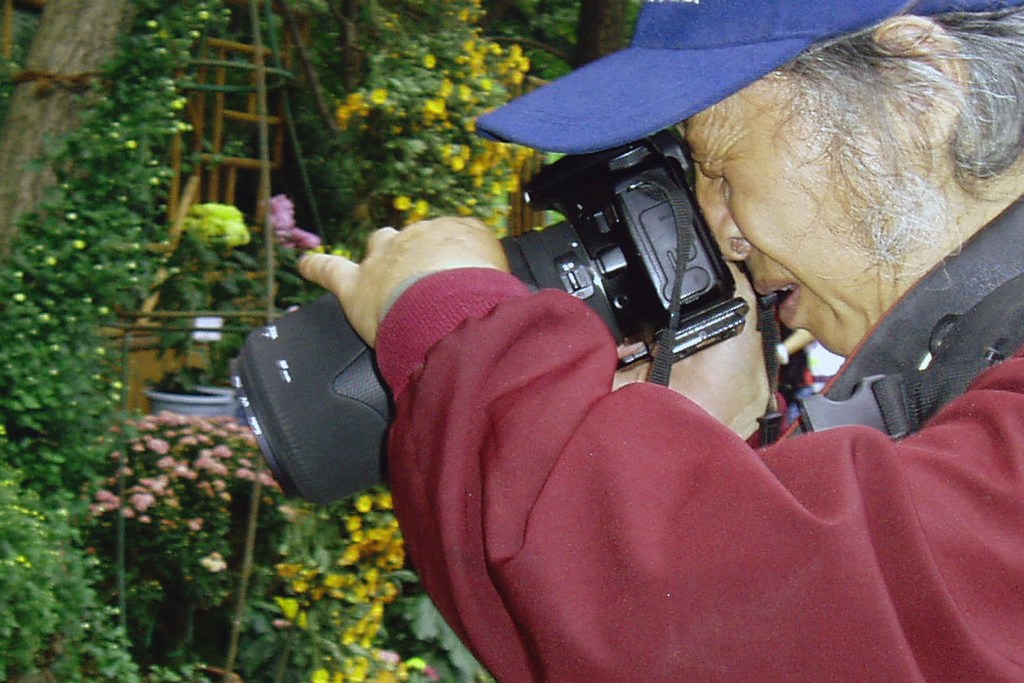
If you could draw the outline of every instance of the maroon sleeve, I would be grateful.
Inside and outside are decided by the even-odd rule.
[[[898,443],[869,428],[845,428],[789,439],[766,450],[755,450],[687,399],[663,387],[636,384],[610,391],[616,360],[614,344],[600,319],[581,303],[559,291],[530,294],[509,275],[478,270],[434,275],[416,284],[397,301],[380,329],[378,355],[398,399],[389,452],[394,496],[411,559],[441,612],[502,683],[525,681],[1021,681],[1024,673],[1024,358],[1010,359],[985,375],[918,434]]]

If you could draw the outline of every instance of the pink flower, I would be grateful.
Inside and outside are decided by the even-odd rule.
[[[162,458],[156,462],[156,466],[161,469],[167,470],[171,470],[177,467],[178,463],[172,456],[167,456]]]
[[[223,459],[229,459],[233,454],[231,448],[225,444],[219,444],[213,448],[211,452],[213,456]]]
[[[130,501],[137,511],[141,513],[145,512],[156,502],[156,498],[151,493],[145,492],[139,492],[132,495]]]
[[[162,439],[152,437],[147,439],[146,445],[150,450],[159,455],[164,455],[168,453],[170,449],[170,446],[168,442]]]
[[[177,477],[192,480],[197,478],[197,473],[184,464],[177,464],[172,471],[172,474]]]
[[[274,489],[279,488],[279,484],[267,470],[261,470],[257,477],[259,482],[266,487]]]
[[[432,681],[441,681],[440,676],[437,670],[433,667],[428,665],[424,669],[423,673]]]
[[[223,571],[227,568],[227,564],[222,555],[218,552],[212,552],[211,554],[201,559],[200,564],[205,568],[212,573],[217,573]]]
[[[201,518],[194,518],[187,521],[187,526],[193,531],[197,532],[201,530],[204,526],[205,520]]]
[[[155,494],[159,495],[164,493],[168,486],[169,482],[166,475],[161,475],[155,478],[140,478],[139,483],[150,490]]]
[[[194,462],[195,469],[205,470],[216,476],[226,476],[228,473],[228,468],[222,463],[214,459],[211,451],[205,449]]]
[[[235,473],[237,478],[248,481],[255,481],[255,474],[250,468],[240,467]]]

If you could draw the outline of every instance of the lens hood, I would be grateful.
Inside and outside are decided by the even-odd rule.
[[[233,381],[247,421],[256,436],[272,473],[286,494],[319,503],[329,503],[380,483],[384,478],[386,433],[392,417],[390,398],[376,366],[372,351],[350,326],[335,296],[328,294],[251,333],[233,364]]]

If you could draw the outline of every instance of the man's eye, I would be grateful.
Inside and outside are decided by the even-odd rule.
[[[731,198],[731,186],[727,179],[723,176],[717,178],[718,188],[724,201],[728,202]]]

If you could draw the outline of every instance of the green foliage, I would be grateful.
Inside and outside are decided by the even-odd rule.
[[[102,607],[90,582],[97,562],[77,549],[75,536],[65,509],[47,509],[40,504],[38,496],[22,489],[17,477],[8,467],[0,466],[0,584],[4,587],[0,594],[0,679],[9,680],[19,675],[45,669],[62,681],[138,681],[136,668],[128,653],[123,634],[115,624],[110,610]]]
[[[489,17],[488,25],[489,33],[503,42],[522,39],[523,47],[531,62],[530,76],[543,81],[552,80],[568,73],[572,68],[571,60],[576,41],[576,26],[580,9],[578,0],[517,0],[512,9],[507,9],[496,21]]]
[[[176,72],[187,67],[191,48],[221,16],[218,2],[178,3],[137,0],[133,23],[121,42],[121,49],[89,96],[91,106],[78,129],[58,143],[49,162],[58,177],[58,185],[38,210],[20,221],[20,233],[0,278],[0,392],[7,397],[0,420],[0,458],[23,469],[30,484],[42,493],[75,489],[99,469],[105,448],[102,441],[122,401],[119,360],[111,357],[103,327],[115,321],[116,311],[135,309],[147,293],[161,263],[150,251],[150,245],[166,240],[165,202],[170,171],[167,152],[173,137],[188,125],[179,120],[184,101],[174,81]]]
[[[441,214],[476,215],[500,229],[508,212],[508,192],[517,189],[519,169],[528,151],[491,143],[474,134],[475,117],[503,102],[521,86],[529,63],[518,46],[503,47],[482,36],[480,3],[473,0],[453,0],[443,3],[420,0],[390,0],[365,4],[355,20],[361,40],[360,53],[338,49],[343,31],[326,31],[316,36],[315,53],[328,97],[334,101],[340,134],[329,133],[321,122],[301,115],[299,132],[309,149],[308,167],[325,189],[316,196],[323,213],[340,226],[325,236],[329,243],[360,253],[364,237],[380,225],[398,225]],[[298,111],[314,111],[309,105]]]

